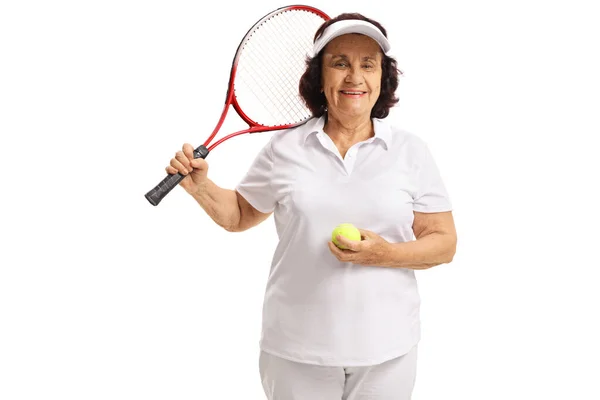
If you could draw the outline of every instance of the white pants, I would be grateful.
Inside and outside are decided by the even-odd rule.
[[[286,360],[264,352],[260,352],[259,367],[263,387],[268,400],[410,400],[416,377],[417,345],[410,352],[402,356],[378,365],[362,367],[330,367],[304,364]]]

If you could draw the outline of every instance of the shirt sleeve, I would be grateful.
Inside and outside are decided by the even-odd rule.
[[[426,143],[419,139],[416,152],[418,156],[415,163],[415,172],[417,189],[414,195],[413,207],[414,211],[427,213],[438,212],[452,211],[452,206],[447,189],[444,183],[437,165]]]
[[[259,211],[264,213],[268,213],[274,210],[276,203],[276,198],[271,183],[272,179],[273,167],[272,140],[270,140],[261,150],[257,155],[245,175],[237,185],[235,189],[241,195],[255,208]]]

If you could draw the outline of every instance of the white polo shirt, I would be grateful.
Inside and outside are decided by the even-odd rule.
[[[385,120],[373,119],[375,136],[352,146],[344,159],[323,129],[325,119],[321,117],[291,130],[276,132],[257,156],[249,170],[235,189],[260,212],[273,212],[279,241],[273,257],[264,300],[262,333],[260,343],[263,351],[294,361],[329,366],[360,366],[377,364],[406,353],[420,340],[420,299],[414,273],[412,269],[375,267],[340,262],[331,254],[327,244],[336,225],[346,222],[374,232],[391,242],[413,241],[413,211],[426,212],[451,211],[451,203],[435,163],[425,143],[414,134],[392,127]]]

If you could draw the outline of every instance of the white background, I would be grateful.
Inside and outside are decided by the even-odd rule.
[[[4,1],[0,7],[0,161],[2,170],[0,288],[0,399],[36,399],[264,399],[257,370],[262,296],[276,239],[272,218],[250,231],[233,235],[218,228],[180,187],[155,208],[142,196],[165,176],[164,167],[184,142],[200,145],[214,126],[223,105],[231,58],[244,32],[264,14],[288,3],[276,1],[213,2],[208,10],[198,1]],[[600,26],[591,1],[315,1],[311,3],[333,16],[345,11],[358,11],[381,22],[388,30],[404,74],[398,91],[401,101],[390,117],[400,126],[427,140],[451,194],[459,239],[458,253],[452,263],[417,273],[421,291],[423,330],[414,400],[443,399],[599,399],[598,360],[600,356],[597,277],[599,272],[598,147],[600,96],[598,49]],[[221,144],[209,157],[210,177],[218,184],[232,189],[269,136],[244,136]],[[232,129],[244,126],[233,118]]]

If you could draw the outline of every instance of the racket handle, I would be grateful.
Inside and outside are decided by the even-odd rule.
[[[153,206],[157,206],[165,196],[183,180],[185,176],[179,173],[175,174],[169,174],[157,185],[144,196]],[[193,151],[194,158],[206,158],[209,152],[205,146],[201,145]]]

